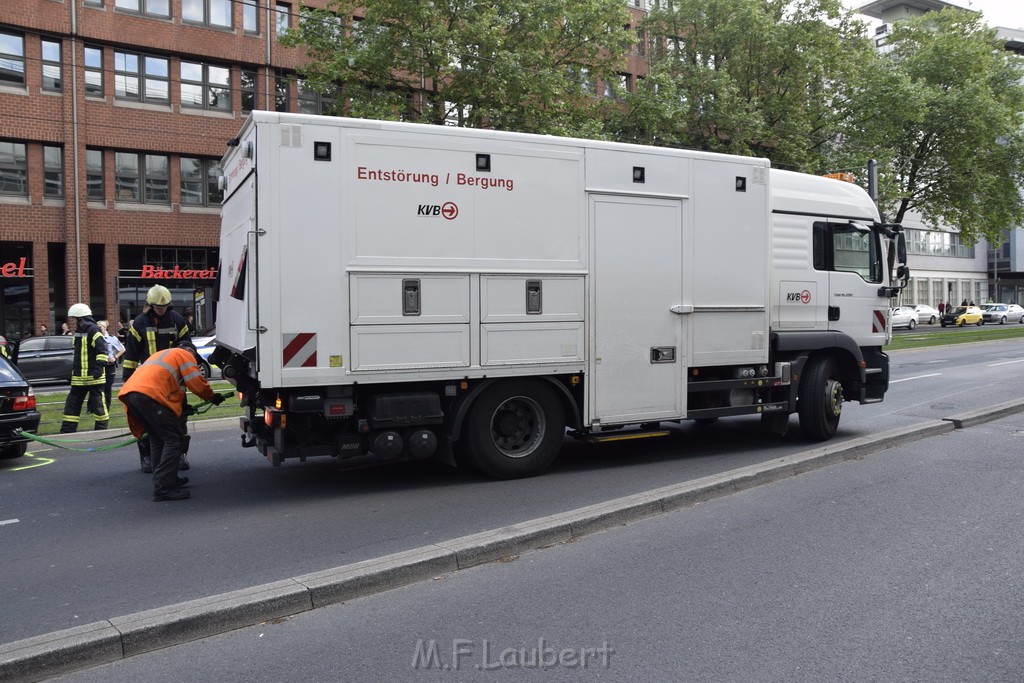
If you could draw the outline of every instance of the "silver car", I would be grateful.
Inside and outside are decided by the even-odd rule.
[[[938,310],[926,304],[918,304],[913,307],[918,314],[918,322],[932,324],[936,323],[941,316]]]
[[[918,314],[913,307],[905,306],[892,308],[890,315],[891,323],[893,329],[904,327],[912,331],[917,326],[918,320]]]
[[[983,319],[985,323],[993,323],[1006,324],[1007,322],[1024,324],[1024,308],[1016,304],[1001,304],[989,304],[984,307],[983,314]]]
[[[29,337],[20,341],[17,348],[16,363],[22,374],[31,382],[58,381],[70,382],[74,361],[74,336],[52,335],[46,336]]]

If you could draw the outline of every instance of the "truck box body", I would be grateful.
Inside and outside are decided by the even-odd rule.
[[[739,384],[738,408],[782,402],[791,378],[780,378],[775,363],[801,363],[829,343],[845,349],[858,365],[869,350],[868,374],[853,372],[843,389],[848,401],[852,387],[860,400],[879,400],[887,385],[887,364],[879,348],[888,340],[886,292],[891,276],[882,266],[890,246],[876,228],[879,214],[859,187],[826,178],[770,170],[768,160],[513,133],[254,111],[223,161],[225,187],[216,340],[227,373],[249,395],[248,439],[275,462],[320,452],[338,456],[374,454],[375,418],[361,409],[382,404],[382,396],[438,394],[445,427],[429,430],[443,444],[459,442],[465,428],[480,429],[472,417],[475,394],[500,394],[495,384],[531,395],[520,387],[552,384],[568,423],[579,435],[616,425],[652,424],[692,417],[691,412],[730,408],[719,404],[733,391],[724,384],[712,400],[693,385],[713,375],[717,382],[740,380],[743,373],[775,379],[777,401]],[[294,419],[311,420],[312,439],[274,425],[272,393],[285,416],[298,395]],[[408,415],[409,431],[424,426]]]

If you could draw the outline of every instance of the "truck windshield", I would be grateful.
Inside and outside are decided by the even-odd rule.
[[[868,283],[881,283],[883,270],[882,265],[881,252],[878,235],[868,227],[850,223],[816,222],[814,226],[814,266],[816,270],[822,270],[857,273]]]

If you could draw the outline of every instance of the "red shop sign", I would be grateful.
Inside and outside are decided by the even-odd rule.
[[[0,266],[0,276],[5,277],[26,277],[25,271],[27,263],[27,258],[23,257],[17,262],[9,262]]]
[[[141,278],[146,279],[189,279],[212,280],[216,278],[216,269],[214,268],[193,270],[195,269],[182,269],[177,265],[172,269],[166,269],[149,265],[142,265]]]

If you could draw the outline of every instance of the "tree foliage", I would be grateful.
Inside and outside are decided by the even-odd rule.
[[[614,75],[632,39],[623,28],[629,20],[622,0],[334,0],[326,10],[304,9],[299,26],[287,39],[290,44],[304,46],[310,61],[298,71],[309,87],[338,96],[339,109],[352,116],[380,118],[556,134],[599,135],[602,127],[592,114],[598,103],[582,84]],[[350,21],[360,7],[360,21]]]
[[[1019,189],[1024,183],[1024,76],[1020,57],[1008,52],[976,13],[947,9],[895,25],[885,52],[861,75],[858,116],[852,120],[838,155],[850,164],[873,156],[880,160],[880,204],[893,219],[901,222],[908,211],[917,210],[928,223],[956,227],[968,244],[983,236],[999,242],[1004,231],[1024,222],[1024,209]]]
[[[651,40],[650,74],[630,103],[629,111],[616,123],[618,134],[636,141],[771,158],[776,165],[807,171],[821,171],[825,156],[850,108],[851,76],[871,58],[870,44],[861,37],[863,26],[843,10],[839,0],[672,0],[651,11],[644,25]]]

